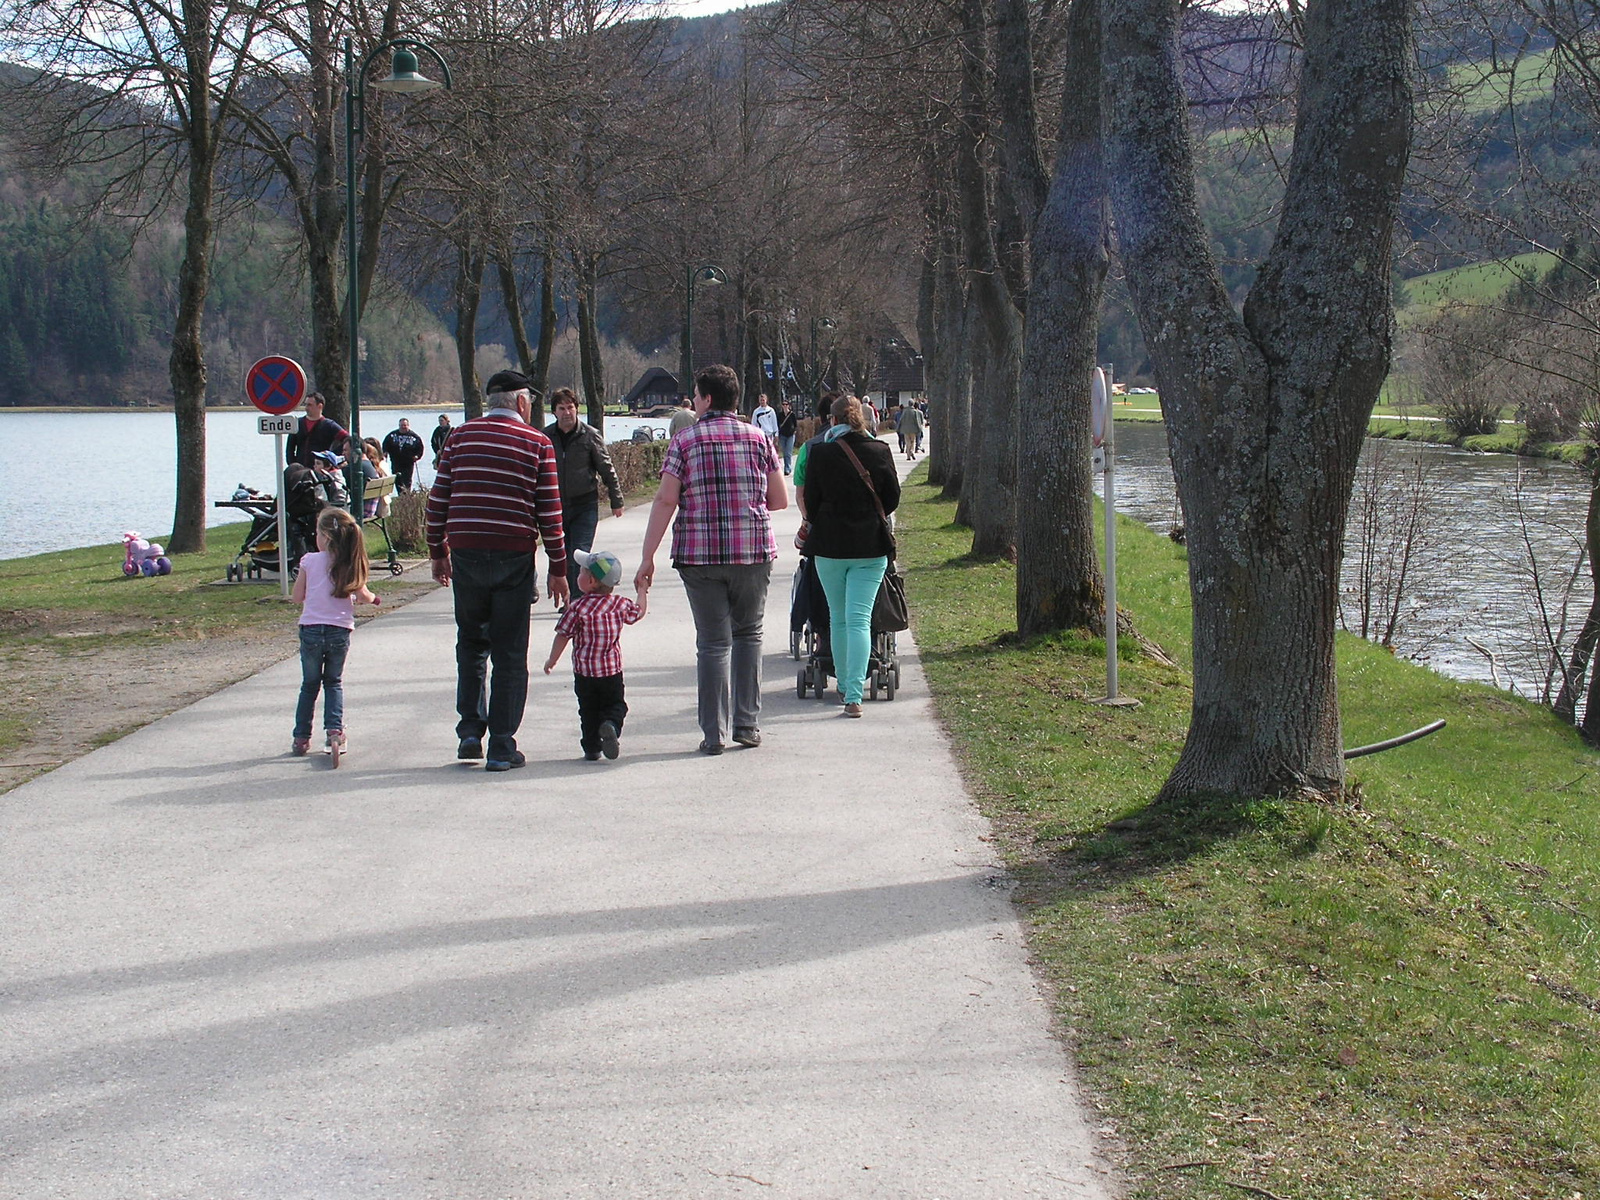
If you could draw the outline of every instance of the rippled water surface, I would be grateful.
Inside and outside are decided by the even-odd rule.
[[[1589,491],[1586,475],[1569,465],[1514,456],[1473,454],[1446,447],[1367,440],[1362,466],[1381,454],[1383,474],[1411,473],[1420,461],[1426,482],[1430,537],[1422,555],[1423,566],[1396,641],[1397,652],[1429,664],[1453,677],[1495,682],[1533,696],[1542,682],[1543,659],[1533,652],[1538,607],[1528,563],[1531,557],[1539,562],[1552,623],[1560,619],[1558,599],[1577,561]],[[1181,523],[1163,428],[1159,423],[1123,422],[1116,426],[1117,508],[1164,532]],[[1586,574],[1567,599],[1567,620],[1579,623],[1590,601]],[[1356,551],[1348,544],[1345,577],[1347,599],[1356,587]],[[1358,619],[1347,602],[1347,621]]]

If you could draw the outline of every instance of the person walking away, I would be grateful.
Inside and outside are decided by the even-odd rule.
[[[797,433],[798,417],[792,410],[786,398],[781,398],[779,402],[778,415],[778,439],[779,449],[783,459],[783,471],[786,476],[790,475]]]
[[[453,429],[449,416],[445,414],[439,414],[437,426],[431,436],[430,443],[433,456],[432,461],[433,468],[437,469],[442,450]]]
[[[619,642],[622,626],[640,621],[647,612],[648,592],[640,589],[635,600],[613,594],[622,577],[622,566],[616,555],[606,551],[573,550],[570,557],[579,564],[578,595],[570,601],[557,623],[556,634],[543,672],[551,674],[569,642],[573,647],[574,686],[580,716],[580,745],[586,760],[615,759],[619,752],[619,739],[628,709],[625,699],[623,665]]]
[[[392,465],[398,491],[409,493],[413,488],[413,475],[416,464],[422,459],[426,451],[422,438],[413,431],[407,418],[400,418],[397,427],[384,438],[381,446],[383,453]]]
[[[316,524],[316,551],[303,554],[290,596],[303,607],[298,626],[302,679],[292,737],[291,753],[296,757],[308,754],[317,698],[323,696],[326,743],[334,769],[348,748],[344,723],[342,676],[354,624],[354,603],[380,604],[380,598],[367,588],[368,562],[360,527],[343,508],[324,508]]]
[[[601,433],[578,418],[578,398],[570,388],[560,388],[551,395],[551,403],[557,420],[546,431],[553,445],[559,480],[563,527],[568,558],[567,573],[570,594],[576,594],[579,569],[573,551],[592,549],[599,521],[599,486],[604,484],[612,516],[620,518],[624,512],[624,500],[617,474]]]
[[[685,396],[681,400],[679,410],[673,414],[669,422],[668,436],[669,440],[674,439],[681,432],[695,423],[696,419],[693,403],[693,398]]]
[[[847,717],[861,717],[863,687],[871,654],[871,614],[894,547],[886,516],[896,509],[901,492],[891,448],[868,432],[864,407],[853,397],[844,397],[833,403],[834,428],[844,427],[843,433],[814,447],[809,454],[805,485],[805,511],[811,524],[806,542],[828,601],[833,661]]]
[[[769,399],[765,394],[760,394],[759,399],[759,404],[752,413],[751,423],[768,437],[769,441],[776,447],[778,432],[778,417],[776,411],[770,406]]]
[[[526,760],[515,744],[527,698],[529,619],[534,583],[534,554],[541,538],[550,561],[549,591],[559,602],[567,597],[566,554],[554,451],[548,438],[530,425],[531,382],[518,371],[501,371],[486,384],[486,413],[455,429],[441,447],[437,474],[426,503],[426,534],[433,576],[440,584],[452,587],[456,626],[458,760],[483,759],[486,771],[501,772],[524,766]]]
[[[719,364],[703,370],[696,380],[696,423],[671,441],[661,470],[661,484],[652,506],[635,583],[639,591],[647,591],[654,576],[655,554],[670,522],[673,526],[671,558],[684,583],[696,628],[698,720],[702,733],[701,753],[720,755],[730,731],[734,742],[751,748],[760,745],[762,623],[771,570],[777,553],[769,513],[788,507],[788,493],[773,446],[761,432],[737,417],[740,383],[732,368]]]
[[[296,431],[287,438],[285,452],[285,463],[298,463],[304,466],[313,466],[313,456],[320,452],[332,452],[337,459],[348,458],[350,435],[336,422],[324,416],[324,398],[320,392],[311,392],[304,399],[304,415],[297,419]]]
[[[921,448],[924,430],[924,421],[921,411],[912,404],[907,404],[902,410],[898,427],[903,451],[907,459],[914,461]]]

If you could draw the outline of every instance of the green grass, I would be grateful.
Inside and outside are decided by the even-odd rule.
[[[1567,1197],[1600,1192],[1600,878],[1600,756],[1542,711],[1485,687],[1452,682],[1353,639],[1340,640],[1346,744],[1371,742],[1445,716],[1448,729],[1411,746],[1353,763],[1350,806],[1263,801],[1185,810],[1150,806],[1184,739],[1190,695],[1186,671],[1121,652],[1121,687],[1144,707],[1114,711],[1084,702],[1104,692],[1103,642],[1070,633],[1016,644],[1012,641],[1013,567],[966,557],[970,537],[933,489],[913,481],[899,509],[901,547],[921,650],[938,706],[1004,846],[1039,961],[1056,986],[1059,1015],[1095,1104],[1121,1135],[1130,1197],[1238,1198],[1243,1183],[1287,1200],[1393,1197]],[[1119,595],[1141,631],[1187,664],[1190,634],[1184,550],[1127,520],[1121,523]]]
[[[1509,103],[1522,105],[1551,95],[1555,82],[1555,65],[1552,50],[1525,55],[1512,65],[1504,62],[1498,65],[1487,62],[1459,63],[1448,69],[1449,83],[1452,90],[1462,93],[1466,112],[1479,114],[1498,110]]]
[[[1555,266],[1558,260],[1555,255],[1543,252],[1531,252],[1503,259],[1476,263],[1411,278],[1402,283],[1407,302],[1396,311],[1397,321],[1405,327],[1420,324],[1430,320],[1449,304],[1482,305],[1498,300],[1513,286],[1524,279],[1537,279]]]

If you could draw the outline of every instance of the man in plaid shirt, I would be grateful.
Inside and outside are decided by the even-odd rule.
[[[697,421],[670,442],[647,527],[636,584],[644,592],[653,580],[654,556],[675,513],[671,558],[685,585],[697,632],[698,722],[704,736],[699,748],[705,754],[721,754],[731,727],[732,741],[751,748],[759,745],[762,627],[770,574],[777,553],[769,512],[786,508],[790,499],[775,449],[763,433],[737,416],[741,384],[727,365],[715,365],[697,375],[694,405]]]
[[[556,626],[556,636],[543,670],[550,675],[569,642],[573,644],[574,689],[578,700],[580,720],[580,743],[587,761],[618,756],[618,740],[627,712],[619,638],[623,625],[637,623],[647,612],[648,593],[641,589],[636,601],[613,594],[623,575],[620,561],[612,552],[575,550],[572,557],[580,569],[577,577],[580,595],[568,604]]]

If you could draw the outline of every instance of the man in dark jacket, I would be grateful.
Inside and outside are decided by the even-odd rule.
[[[408,419],[400,418],[398,427],[384,438],[381,448],[396,478],[396,488],[402,492],[411,492],[413,485],[413,474],[416,463],[424,456],[426,449],[420,436],[412,431]]]
[[[623,516],[624,503],[619,480],[602,437],[594,428],[579,420],[577,395],[570,389],[562,388],[551,394],[551,405],[557,421],[547,431],[553,444],[558,471],[567,555],[567,569],[570,589],[576,596],[578,567],[573,550],[592,550],[599,519],[599,485],[604,484],[614,518]]]
[[[298,420],[296,431],[288,436],[286,450],[286,463],[297,463],[311,468],[315,454],[327,451],[342,459],[347,457],[349,449],[349,434],[333,420],[324,417],[324,398],[320,392],[311,392],[304,399],[304,415]]]

